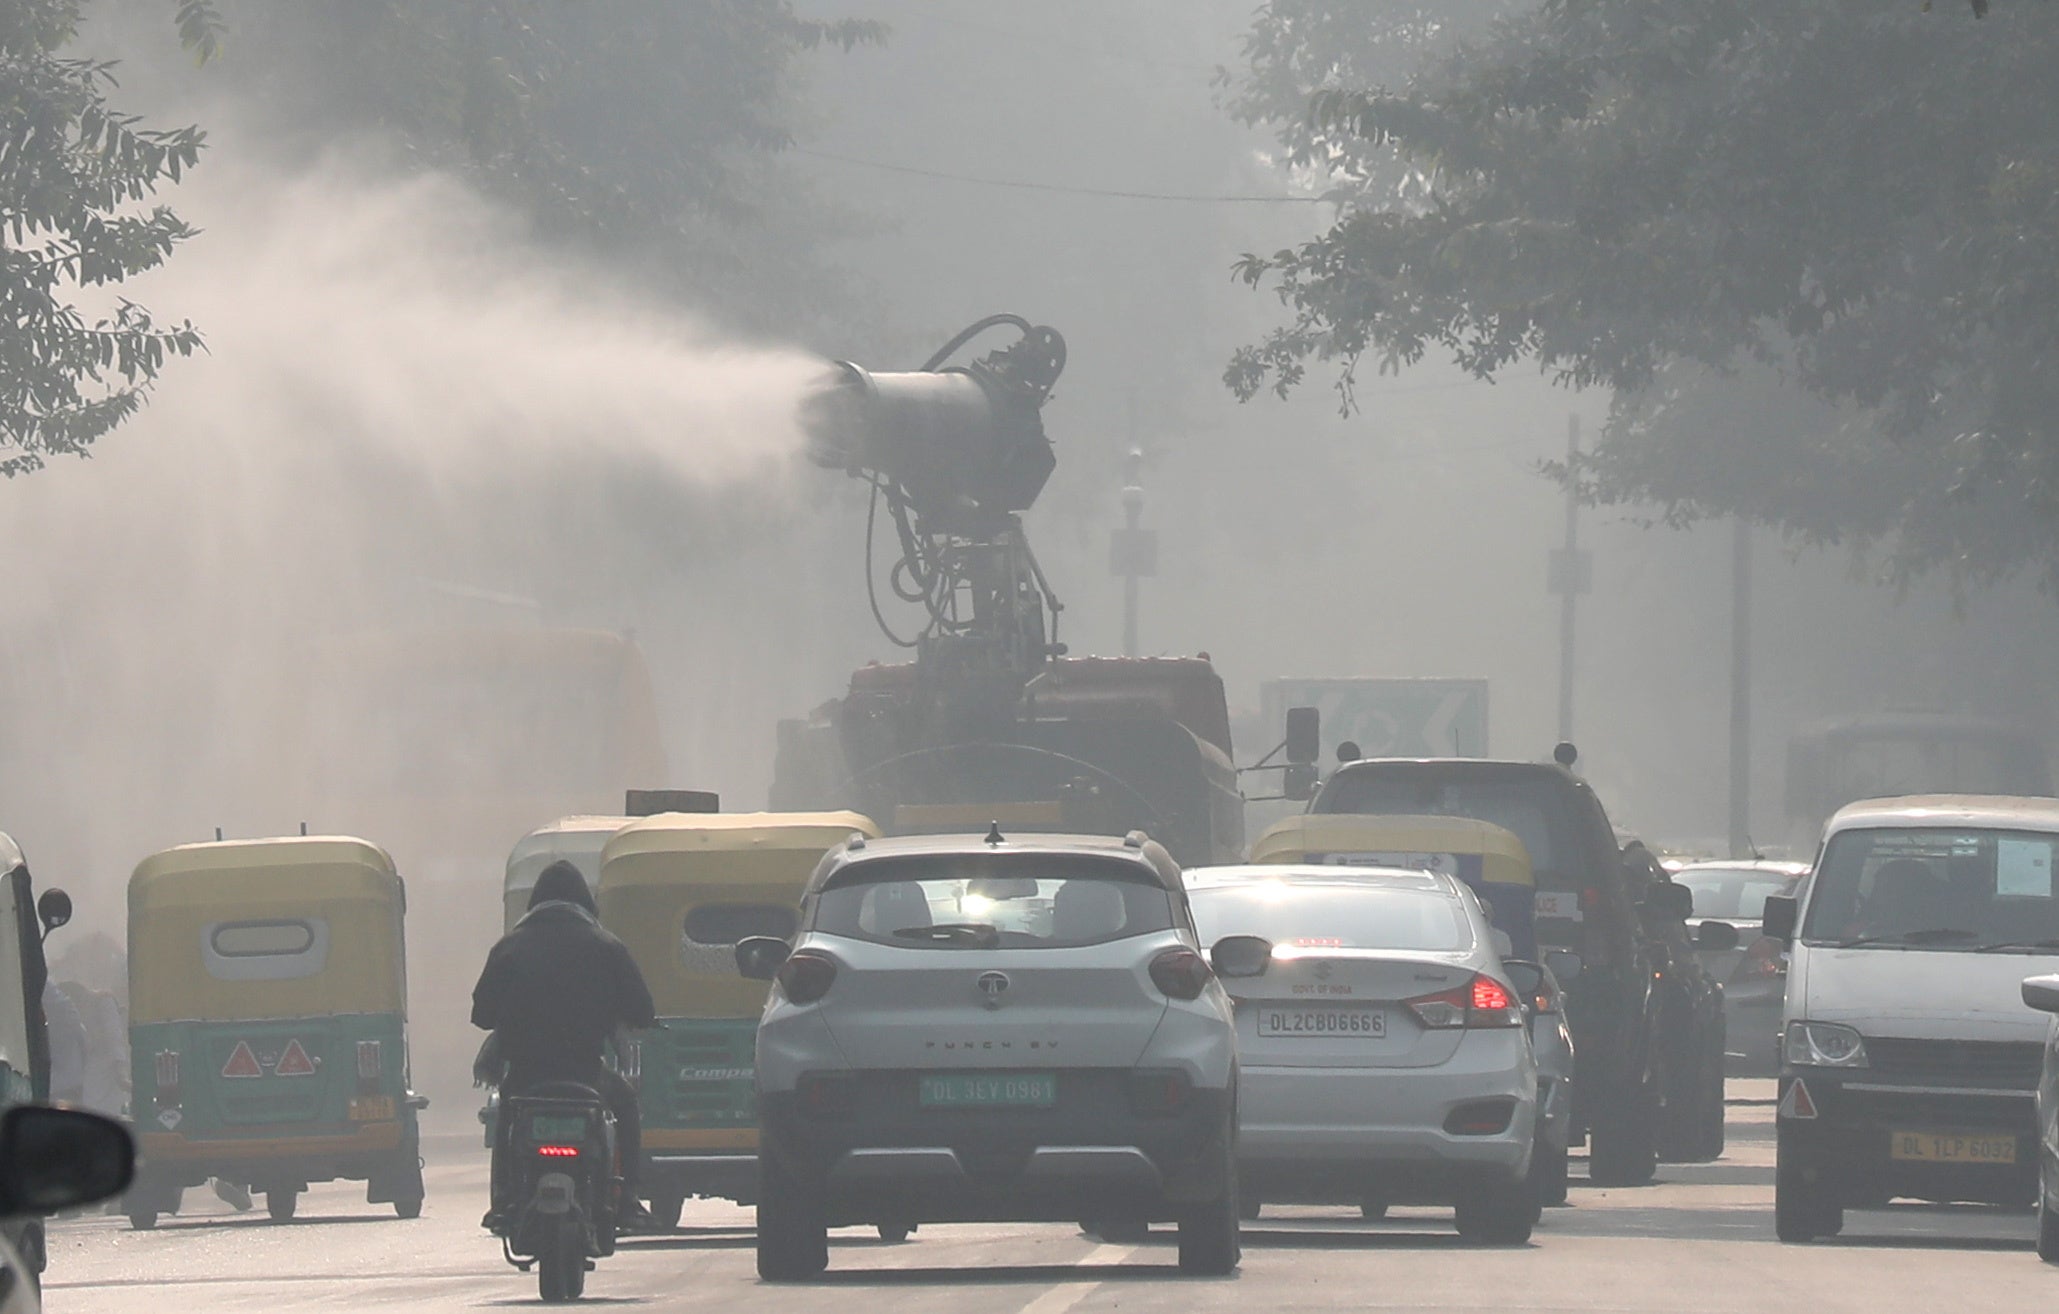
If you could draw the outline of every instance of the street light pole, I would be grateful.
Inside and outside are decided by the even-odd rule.
[[[1732,858],[1746,858],[1755,854],[1750,832],[1751,682],[1751,536],[1749,523],[1739,517],[1733,527],[1733,570],[1729,809],[1730,850]]]
[[[1140,528],[1144,494],[1141,484],[1142,449],[1133,447],[1126,458],[1124,487],[1121,492],[1125,524],[1111,535],[1111,571],[1124,581],[1124,625],[1123,652],[1126,657],[1136,657],[1139,651],[1140,580],[1155,573],[1157,554],[1156,532]]]

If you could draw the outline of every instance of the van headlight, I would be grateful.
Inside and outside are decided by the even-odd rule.
[[[1785,1029],[1783,1051],[1785,1062],[1791,1065],[1840,1068],[1866,1068],[1868,1062],[1861,1033],[1852,1027],[1839,1024],[1810,1021],[1793,1021]]]

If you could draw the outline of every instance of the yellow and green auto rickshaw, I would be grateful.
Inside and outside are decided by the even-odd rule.
[[[1496,927],[1509,937],[1514,957],[1533,961],[1537,955],[1535,925],[1537,892],[1529,854],[1518,836],[1503,827],[1469,818],[1435,815],[1306,814],[1286,818],[1265,831],[1252,845],[1250,860],[1253,864],[1300,864],[1399,867],[1440,871],[1460,879],[1480,897]]]
[[[303,837],[188,844],[150,856],[137,867],[128,886],[133,1113],[144,1164],[126,1202],[132,1225],[143,1230],[177,1207],[183,1190],[213,1177],[265,1195],[272,1218],[285,1221],[308,1183],[339,1179],[366,1180],[368,1203],[390,1203],[401,1218],[417,1217],[423,1202],[417,1113],[427,1102],[409,1090],[402,882],[385,850],[359,838]]]
[[[615,833],[603,850],[599,889],[601,922],[624,941],[650,984],[660,1024],[621,1045],[617,1065],[639,1092],[646,1162],[643,1179],[654,1217],[664,1226],[675,1225],[685,1198],[703,1196],[752,1203],[756,1192],[757,1121],[753,1089],[755,1033],[769,987],[737,973],[734,944],[750,936],[792,937],[805,884],[825,852],[853,835],[879,836],[871,820],[851,812],[733,814],[664,813],[631,822]]]

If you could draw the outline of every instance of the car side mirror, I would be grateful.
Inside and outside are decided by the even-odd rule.
[[[1792,895],[1771,895],[1765,901],[1762,914],[1762,934],[1783,944],[1792,944],[1798,925],[1798,899]]]
[[[1287,708],[1285,716],[1285,732],[1284,753],[1285,759],[1289,764],[1308,765],[1316,763],[1320,755],[1320,713],[1318,708],[1309,706]]]
[[[1209,955],[1211,965],[1218,976],[1227,979],[1241,979],[1254,978],[1264,974],[1272,960],[1273,944],[1261,937],[1246,935],[1232,935],[1218,940],[1211,949]]]
[[[1739,931],[1733,923],[1717,920],[1704,920],[1698,925],[1695,936],[1696,946],[1700,949],[1712,951],[1727,951],[1736,949],[1741,941]]]
[[[51,888],[43,892],[37,900],[36,909],[45,936],[69,923],[73,915],[73,903],[67,892],[59,888]]]
[[[752,936],[738,941],[733,949],[738,973],[746,979],[770,982],[791,953],[791,948],[787,941],[770,936]]]
[[[2059,975],[2045,975],[2024,979],[2021,984],[2021,996],[2025,1004],[2036,1010],[2059,1015]]]
[[[1529,961],[1504,958],[1503,965],[1516,991],[1524,1000],[1526,1012],[1534,1012],[1539,998],[1545,991],[1545,970],[1541,965]]]
[[[1570,983],[1579,977],[1584,967],[1584,962],[1581,956],[1572,950],[1553,949],[1547,951],[1544,957],[1544,966],[1561,984]]]
[[[135,1146],[127,1130],[113,1119],[80,1110],[32,1104],[13,1107],[0,1120],[0,1215],[13,1216],[54,1213],[98,1202],[118,1195],[129,1186],[134,1176]]]

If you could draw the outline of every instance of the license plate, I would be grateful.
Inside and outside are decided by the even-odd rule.
[[[1257,1034],[1263,1037],[1346,1038],[1379,1039],[1386,1035],[1386,1014],[1380,1010],[1360,1008],[1260,1008],[1257,1017]]]
[[[919,1078],[918,1103],[923,1108],[1002,1107],[1052,1107],[1056,1098],[1056,1078],[1054,1074],[936,1074]]]
[[[588,1119],[580,1114],[566,1115],[536,1114],[530,1118],[529,1138],[536,1143],[579,1143],[584,1141],[588,1134]]]
[[[349,1116],[352,1121],[392,1120],[395,1116],[395,1102],[392,1096],[352,1097],[349,1109]]]
[[[2001,1166],[2014,1165],[2017,1159],[2017,1139],[2007,1135],[1975,1135],[1925,1132],[1897,1131],[1891,1133],[1890,1157],[1895,1160],[1984,1164]]]

